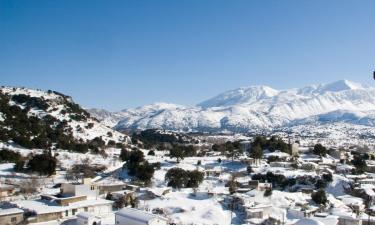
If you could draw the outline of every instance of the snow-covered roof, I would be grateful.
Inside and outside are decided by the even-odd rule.
[[[288,153],[277,151],[274,152],[266,153],[263,155],[267,157],[267,158],[271,156],[282,158],[290,157],[290,155]]]
[[[96,217],[96,216],[90,213],[86,212],[82,212],[78,214],[77,213],[77,217],[84,219],[87,219]]]
[[[304,218],[305,219],[301,219],[297,221],[294,225],[325,225],[324,223],[317,220]]]
[[[116,212],[116,216],[119,216],[124,217],[144,223],[148,223],[150,221],[157,219],[164,220],[168,220],[164,218],[154,214],[139,210],[131,208],[124,208]]]
[[[11,208],[7,209],[0,209],[0,216],[10,215],[14,214],[23,213],[24,211],[18,208]]]
[[[85,200],[77,202],[71,203],[67,206],[61,206],[57,204],[53,201],[33,200],[22,200],[13,202],[19,207],[32,211],[34,211],[38,214],[42,214],[58,212],[62,212],[69,209],[74,209],[83,207],[110,204],[114,202],[108,200],[102,199],[91,199],[89,200]]]

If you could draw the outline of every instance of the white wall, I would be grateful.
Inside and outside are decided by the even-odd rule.
[[[141,221],[134,220],[130,218],[125,217],[118,215],[116,215],[116,225],[167,225],[167,223],[166,221],[157,219],[153,220],[149,223],[148,224]]]

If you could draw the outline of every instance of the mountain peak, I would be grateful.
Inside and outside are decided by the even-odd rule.
[[[229,106],[239,104],[252,103],[263,99],[270,98],[278,94],[280,92],[268,86],[250,86],[248,87],[244,87],[228,91],[218,95],[197,105],[205,108],[212,107],[216,107]]]
[[[320,91],[325,92],[336,92],[348,90],[352,90],[365,89],[365,86],[359,83],[347,80],[340,80],[335,82],[322,85],[319,89]]]

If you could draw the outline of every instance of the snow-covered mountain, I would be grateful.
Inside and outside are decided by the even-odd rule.
[[[0,142],[14,143],[22,146],[26,148],[32,148],[45,149],[50,147],[81,152],[85,152],[89,150],[97,150],[108,145],[113,145],[117,143],[125,143],[129,142],[129,137],[107,126],[93,117],[86,111],[73,101],[71,97],[65,95],[54,91],[44,91],[25,88],[7,87],[0,87]]]
[[[312,85],[307,87],[284,90],[278,90],[265,86],[255,86],[245,87],[225,92],[192,107],[163,103],[158,103],[112,113],[108,112],[102,113],[90,110],[93,115],[119,130],[130,129],[140,129],[155,128],[172,130],[195,131],[221,131],[244,132],[259,130],[270,130],[306,124],[321,124],[333,122],[341,122],[358,125],[375,126],[375,88],[346,80],[341,80],[328,84]]]

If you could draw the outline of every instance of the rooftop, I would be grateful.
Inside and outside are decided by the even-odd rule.
[[[11,208],[7,209],[0,209],[0,216],[10,215],[15,214],[23,213],[24,211],[18,208]]]
[[[120,216],[146,223],[155,219],[167,220],[167,219],[154,214],[139,210],[131,208],[124,208],[116,212],[116,216]]]

